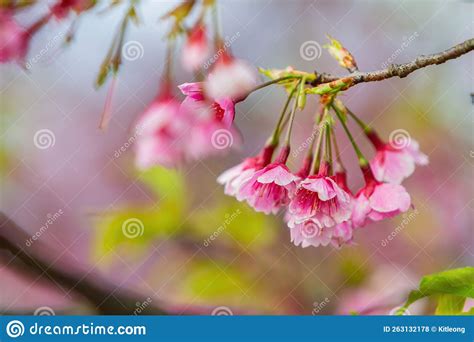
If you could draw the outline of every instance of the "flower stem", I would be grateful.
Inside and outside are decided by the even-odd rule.
[[[250,94],[255,91],[266,87],[273,84],[283,81],[293,79],[302,79],[300,78],[302,77],[298,76],[288,75],[290,76],[286,76],[271,80],[263,83],[255,87],[251,90],[249,91],[249,95]]]
[[[324,119],[327,114],[327,108],[325,108],[324,111],[323,117],[320,122],[318,126],[319,135],[316,144],[313,160],[311,167],[311,171],[310,174],[314,174],[319,167],[320,161],[321,151],[322,139],[324,134],[323,125],[327,124],[325,123]]]
[[[333,129],[332,133],[333,143],[336,157],[336,161],[335,166],[334,168],[336,173],[339,172],[344,172],[345,170],[345,168],[342,162],[338,145],[335,132]]]
[[[298,106],[298,102],[296,98],[295,99],[293,105],[292,111],[291,111],[289,119],[289,124],[286,135],[285,139],[284,146],[290,146],[290,139],[292,131],[294,120],[296,112]],[[296,89],[301,81],[296,84],[295,89]]]
[[[336,114],[344,129],[351,143],[358,158],[359,164],[362,168],[368,165],[368,161],[367,160],[363,155],[355,141],[342,116],[342,115],[337,107],[333,105],[331,105]]]
[[[325,148],[326,146],[325,153],[325,161],[328,163],[329,167],[329,173],[331,176],[332,172],[332,164],[333,166],[332,159],[331,137],[331,127],[328,123],[328,125],[326,125],[326,135]]]
[[[278,121],[273,133],[272,134],[269,140],[269,143],[274,145],[274,146],[278,145],[279,141],[279,137],[283,126],[282,124],[290,102],[295,92],[297,87],[295,86],[290,93],[286,101],[282,110]]]
[[[349,114],[353,119],[361,128],[366,134],[373,130],[372,129],[368,124],[367,124],[363,121],[356,115],[350,110],[346,107],[346,109]]]

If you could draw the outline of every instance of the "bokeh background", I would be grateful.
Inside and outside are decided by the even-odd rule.
[[[62,43],[71,22],[50,22],[33,40],[27,61],[48,45],[47,51],[26,70],[14,65],[0,65],[1,210],[34,235],[53,217],[55,221],[38,238],[50,247],[49,256],[103,275],[119,287],[134,290],[141,294],[140,302],[159,300],[183,309],[198,306],[207,314],[221,305],[235,313],[298,314],[387,313],[402,302],[424,274],[473,264],[473,107],[471,99],[474,72],[472,55],[420,70],[406,78],[354,86],[342,96],[347,105],[366,121],[371,122],[386,139],[393,130],[404,128],[430,158],[430,165],[418,168],[404,184],[413,198],[416,214],[375,223],[356,231],[355,244],[338,250],[331,247],[309,248],[294,247],[281,217],[260,215],[225,195],[215,179],[221,172],[260,149],[274,125],[285,99],[283,91],[272,86],[259,91],[237,106],[236,122],[244,139],[243,148],[221,157],[191,162],[175,172],[157,169],[139,173],[133,166],[133,147],[127,147],[133,123],[155,96],[163,66],[166,25],[157,19],[177,2],[144,0],[140,6],[141,26],[131,26],[125,40],[139,42],[143,48],[141,57],[133,61],[125,60],[119,75],[110,125],[105,132],[97,128],[108,85],[96,91],[92,83],[126,7],[122,6],[103,12],[95,10],[80,17],[73,42],[64,48]],[[261,0],[257,1],[219,1],[220,20],[226,37],[238,36],[230,46],[234,54],[258,66],[323,71],[336,74],[345,73],[325,50],[314,60],[302,59],[299,48],[308,40],[326,44],[326,33],[336,37],[353,53],[361,70],[376,70],[390,62],[403,63],[423,54],[438,52],[473,36],[473,6],[472,2],[434,1],[299,1]],[[17,274],[5,264],[0,268],[0,310],[4,312],[32,312],[43,305],[62,313],[94,312],[80,298],[54,285]],[[349,170],[351,190],[356,191],[363,183],[352,149],[342,134],[338,142]],[[296,120],[294,146],[301,144],[308,137],[317,99],[313,99]],[[143,222],[143,234],[133,239],[123,235],[122,223],[132,217]],[[43,128],[54,133],[54,145],[42,150],[34,145],[34,135]],[[47,10],[48,0],[19,15],[20,23],[29,24]],[[414,313],[431,313],[433,304],[424,301],[410,309]],[[180,69],[178,59],[174,73],[178,84],[194,78]],[[374,152],[358,132],[357,140],[369,157]],[[299,156],[289,164],[297,169]],[[28,246],[23,246],[34,253],[35,243]],[[393,240],[385,241],[395,231]],[[125,152],[115,153],[125,146]]]

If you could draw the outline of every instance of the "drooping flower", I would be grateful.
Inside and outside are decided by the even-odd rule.
[[[13,61],[22,62],[26,55],[30,39],[29,37],[28,30],[25,29],[18,24],[9,11],[0,10],[0,63],[3,63]]]
[[[428,157],[420,151],[418,142],[413,139],[407,139],[402,146],[398,146],[383,142],[373,133],[369,133],[369,137],[377,150],[375,157],[371,160],[370,164],[373,174],[378,181],[399,184],[413,173],[415,169],[415,165],[428,165]]]
[[[243,162],[223,172],[217,179],[218,183],[224,185],[224,193],[231,196],[236,196],[246,181],[252,177],[256,171],[269,164],[275,148],[274,146],[266,146],[259,155],[250,158],[246,158]]]
[[[197,70],[202,67],[206,60],[208,56],[210,51],[208,41],[206,37],[206,29],[204,25],[199,22],[190,32],[188,36],[187,40],[183,48],[181,57],[183,66],[187,71],[193,71]]]
[[[206,93],[212,98],[218,99],[223,98],[230,98],[237,101],[245,97],[257,84],[257,74],[255,69],[245,61],[233,57],[226,52],[223,52],[220,56],[209,75],[205,85]]]
[[[203,82],[196,82],[192,83],[185,83],[177,86],[186,97],[183,103],[184,106],[188,106],[191,111],[197,111],[210,110],[218,121],[222,121],[225,126],[229,128],[232,124],[235,116],[235,104],[230,97],[226,97],[211,99],[206,99],[203,88],[204,84]]]
[[[353,213],[351,219],[353,223],[356,227],[361,227],[365,225],[367,220],[378,221],[395,216],[408,210],[411,205],[411,200],[410,196],[406,191],[404,187],[398,184],[382,183],[374,179],[371,171],[368,168],[363,170],[366,181],[366,185],[357,194],[354,203]]]
[[[327,177],[327,166],[324,166],[318,175],[313,175],[308,177],[299,183],[298,187],[289,205],[289,212],[295,224],[301,223],[308,219],[312,219],[324,227],[330,227],[348,220],[351,214],[351,198],[348,193],[341,188],[332,177]]]
[[[281,208],[289,204],[290,200],[290,195],[296,190],[296,182],[299,178],[291,172],[285,164],[289,152],[289,148],[284,148],[277,161],[266,166],[259,170],[256,170],[241,186],[236,195],[238,200],[246,200],[248,204],[258,212],[262,212],[266,214],[277,214]]]
[[[185,160],[184,147],[186,144],[184,139],[189,129],[191,124],[188,113],[180,106],[180,102],[169,95],[161,96],[151,104],[141,117],[136,125],[137,129],[136,154],[136,164],[140,169],[145,169],[155,165],[161,165],[167,167],[175,167]]]

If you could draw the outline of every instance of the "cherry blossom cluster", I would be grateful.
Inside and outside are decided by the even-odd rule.
[[[318,136],[313,141],[301,168],[298,172],[293,172],[285,165],[290,149],[289,143],[283,144],[277,158],[271,159],[278,145],[272,141],[259,154],[224,172],[218,179],[219,183],[223,184],[225,193],[247,203],[257,211],[267,214],[277,214],[284,210],[284,218],[290,230],[291,238],[295,245],[308,246],[326,246],[330,244],[336,247],[352,242],[354,229],[360,228],[373,221],[378,221],[393,217],[408,210],[411,206],[410,196],[400,182],[413,173],[415,165],[427,165],[428,157],[419,151],[417,142],[410,139],[403,146],[390,142],[383,142],[373,130],[364,124],[337,99],[332,96],[322,96],[321,101],[321,109],[313,134]],[[346,172],[341,161],[334,132],[336,125],[333,116],[337,117],[355,148],[366,185],[354,193],[349,189],[346,180]],[[363,127],[364,131],[376,150],[374,157],[369,163],[360,151],[346,125],[347,116],[353,116]],[[332,161],[332,148],[336,153],[336,160]]]
[[[223,40],[218,27],[216,4],[211,0],[185,1],[162,17],[173,22],[167,38],[168,52],[158,94],[136,122],[137,137],[135,145],[136,166],[143,169],[158,165],[175,168],[185,162],[223,153],[226,149],[220,148],[219,140],[224,133],[236,147],[242,140],[234,124],[235,106],[257,90],[272,85],[280,86],[286,92],[287,97],[275,126],[261,152],[226,171],[218,177],[218,182],[223,185],[225,193],[247,203],[258,212],[275,215],[282,213],[290,232],[292,242],[303,247],[332,245],[338,248],[353,241],[354,230],[373,222],[390,218],[405,212],[412,206],[410,196],[400,183],[414,172],[416,165],[426,165],[429,159],[419,149],[418,143],[412,139],[405,140],[403,144],[382,140],[374,130],[343,104],[338,95],[349,86],[350,78],[313,86],[319,75],[296,70],[291,67],[284,69],[259,69],[270,81],[259,84],[257,70],[247,62],[235,57]],[[94,5],[92,0],[61,0],[51,7],[50,12],[29,28],[21,28],[13,18],[14,6],[2,8],[0,30],[0,62],[24,60],[30,36],[53,17],[59,20],[66,17],[70,11],[80,12]],[[297,111],[304,110],[308,97],[318,100],[318,108],[306,155],[299,170],[289,170],[287,163],[291,148],[292,130]],[[357,156],[366,185],[354,192],[349,188],[335,133],[338,128],[345,132]],[[110,73],[115,78],[121,61],[120,48],[128,21],[138,21],[133,3],[126,13],[117,36],[102,65],[97,81],[98,86],[103,84]],[[197,75],[197,80],[173,87],[172,67],[177,41],[183,38],[180,60],[182,68]],[[329,36],[330,43],[325,47],[341,66],[352,72],[358,71],[354,57],[335,39]],[[375,155],[370,161],[363,155],[347,125],[347,120],[355,120],[375,149]],[[209,39],[209,26],[206,22],[210,15],[214,16],[213,39]],[[109,117],[105,109],[100,126],[106,125]],[[190,22],[190,12],[197,11],[197,18]]]

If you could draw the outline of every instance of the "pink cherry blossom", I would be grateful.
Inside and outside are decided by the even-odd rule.
[[[161,165],[167,167],[174,167],[180,164],[185,158],[184,150],[185,142],[184,138],[190,127],[189,115],[181,107],[179,102],[170,96],[165,96],[154,101],[145,112],[139,120],[137,124],[136,159],[136,165],[140,168],[145,169],[155,165]]]
[[[206,93],[211,97],[216,99],[225,98],[230,98],[237,101],[247,96],[250,91],[257,85],[257,74],[255,69],[245,61],[233,58],[224,52],[219,59],[208,76],[208,79],[205,85]]]
[[[266,146],[259,155],[250,158],[246,158],[243,162],[223,172],[217,179],[218,183],[224,185],[224,190],[227,195],[236,196],[246,181],[252,177],[256,171],[269,164],[275,148],[274,146]]]
[[[9,12],[0,9],[0,63],[3,63],[13,61],[22,62],[26,55],[30,38],[29,37],[28,31],[20,26]]]
[[[258,166],[259,157],[246,158],[242,163],[241,163],[223,172],[217,179],[218,183],[224,185],[224,193],[231,196],[235,196],[240,189],[243,184],[250,178],[251,178],[255,171]]]
[[[218,121],[222,121],[225,126],[229,128],[232,124],[235,116],[235,104],[230,97],[224,97],[211,100],[209,104],[206,100],[203,89],[204,84],[201,82],[197,82],[193,83],[185,83],[177,86],[186,97],[183,103],[184,106],[188,106],[190,111],[199,112],[210,110]]]
[[[370,165],[375,177],[378,181],[399,184],[413,173],[416,165],[428,165],[428,157],[420,151],[418,142],[413,139],[408,139],[406,146],[393,146],[389,143],[387,144],[382,142],[374,132],[369,133],[369,138],[377,149],[375,157],[371,160]]]
[[[295,191],[296,186],[296,182],[299,178],[291,173],[287,166],[282,162],[276,162],[266,166],[262,169],[255,171],[241,186],[236,195],[238,200],[244,200],[258,212],[264,212],[266,215],[271,213],[276,214],[283,207],[289,204],[290,200],[290,194]]]
[[[192,29],[184,46],[182,52],[182,63],[184,68],[188,71],[193,71],[197,70],[202,67],[206,60],[208,56],[210,51],[208,42],[206,38],[206,28],[202,24],[198,24]]]
[[[381,183],[377,181],[374,181],[365,186],[356,196],[354,203],[354,208],[351,220],[357,228],[365,225],[367,220],[378,221],[395,216],[406,211],[410,208],[411,202],[410,196],[406,191],[404,187],[398,184]]]
[[[311,218],[322,226],[326,227],[330,227],[345,221],[350,217],[352,208],[351,203],[351,198],[348,193],[341,188],[332,177],[328,177],[326,171],[308,177],[299,183],[298,187],[289,205],[289,212],[293,221],[297,224]]]

